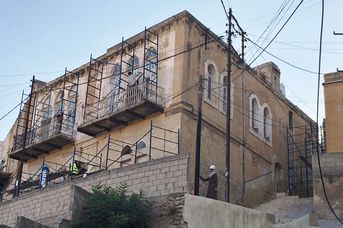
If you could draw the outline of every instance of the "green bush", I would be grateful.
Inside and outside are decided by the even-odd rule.
[[[103,186],[97,185],[99,186],[93,186],[93,193],[90,197],[82,214],[81,219],[73,224],[72,228],[143,228],[148,227],[148,221],[151,215],[152,207],[150,203],[144,198],[143,192],[137,193],[128,194],[126,185],[121,185],[114,189],[110,187]]]

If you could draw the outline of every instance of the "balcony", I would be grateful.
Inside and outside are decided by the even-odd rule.
[[[43,154],[47,154],[51,151],[55,149],[61,149],[65,146],[74,142],[73,133],[73,122],[70,117],[64,118],[58,114],[53,117],[42,122],[41,126],[33,128],[27,131],[27,136],[25,145],[25,149],[23,149],[24,138],[24,134],[18,135],[15,137],[13,150],[9,156],[13,159],[26,161],[30,159],[34,159]]]
[[[127,125],[130,122],[141,119],[144,119],[148,116],[155,113],[161,113],[165,110],[163,109],[164,95],[164,89],[155,85],[154,83],[144,81],[129,87],[125,90],[116,93],[113,91],[107,96],[102,99],[98,102],[86,107],[84,117],[84,123],[78,127],[78,131],[94,137],[95,136],[106,131],[110,131],[111,129]]]

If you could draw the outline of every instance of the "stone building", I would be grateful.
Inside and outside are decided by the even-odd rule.
[[[324,75],[324,81],[323,85],[324,89],[325,115],[323,140],[323,149],[320,155],[321,166],[325,188],[326,188],[327,196],[332,206],[339,218],[342,218],[343,214],[343,202],[342,198],[343,180],[343,144],[342,140],[343,134],[343,124],[341,117],[343,114],[343,108],[342,103],[343,97],[342,93],[343,85],[343,72],[336,72],[334,73],[329,73]],[[324,219],[335,219],[329,207],[324,195],[317,157],[314,157],[314,166],[313,173],[314,177],[313,181],[314,187],[314,199],[316,212],[319,218]]]
[[[201,76],[204,89],[202,138],[201,147],[201,175],[206,176],[210,164],[216,164],[219,181],[218,196],[220,200],[224,200],[225,188],[225,167],[226,81],[226,55],[228,48],[225,42],[185,10],[108,49],[104,55],[96,58],[91,57],[89,62],[48,83],[34,80],[32,96],[23,99],[21,111],[17,120],[4,142],[7,155],[8,173],[15,173],[20,160],[24,160],[22,191],[27,191],[37,185],[42,163],[49,165],[51,176],[50,183],[62,181],[74,160],[80,162],[80,169],[89,174],[103,170],[110,170],[168,156],[189,155],[186,172],[181,172],[187,179],[186,187],[170,186],[162,191],[157,187],[141,186],[151,195],[161,195],[179,191],[192,193],[194,178],[195,137],[197,114],[197,85]],[[242,61],[236,51],[230,48],[233,54],[231,101],[231,184],[230,189],[232,202],[245,205],[254,205],[272,197],[275,192],[287,192],[294,194],[312,195],[312,187],[310,166],[314,123],[306,114],[288,100],[281,91],[280,82],[280,70],[274,63],[270,62],[251,68]],[[6,191],[12,194],[16,175],[12,174],[12,180]],[[201,183],[201,195],[205,195],[206,183]]]

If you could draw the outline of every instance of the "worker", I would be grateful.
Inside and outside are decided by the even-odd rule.
[[[209,182],[207,190],[206,197],[212,199],[217,199],[217,193],[218,183],[218,179],[216,171],[216,168],[213,164],[209,166],[209,175],[207,178],[203,178],[201,175],[200,178],[203,181],[207,181]]]
[[[71,168],[72,175],[78,175],[79,171],[79,162],[78,161],[74,161]]]

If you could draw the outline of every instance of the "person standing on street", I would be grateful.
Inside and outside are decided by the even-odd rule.
[[[206,197],[212,199],[217,199],[217,193],[218,183],[218,179],[216,171],[216,169],[215,165],[211,164],[209,168],[209,175],[207,178],[203,178],[201,175],[200,178],[203,181],[207,181],[209,182],[207,190]]]

